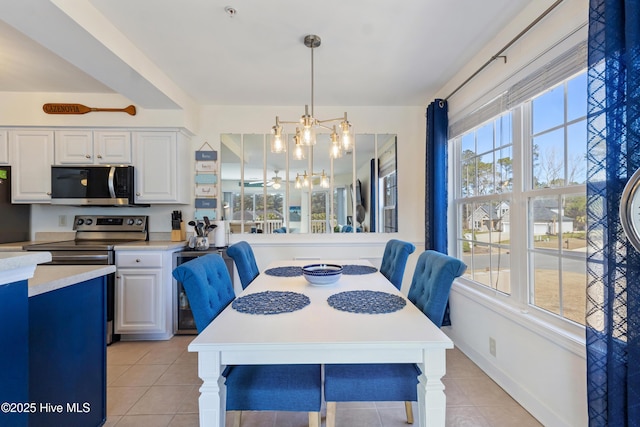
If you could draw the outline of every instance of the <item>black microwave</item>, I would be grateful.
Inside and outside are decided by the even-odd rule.
[[[105,206],[130,206],[135,204],[134,166],[51,166],[51,203],[62,205]]]

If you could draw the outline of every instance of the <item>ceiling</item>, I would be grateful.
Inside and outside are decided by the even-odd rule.
[[[318,34],[322,40],[321,46],[314,50],[315,76],[315,105],[376,106],[425,106],[441,87],[492,38],[533,0],[370,0],[366,1],[344,0],[134,0],[19,0],[0,3],[0,91],[119,93],[143,108],[172,109],[193,105],[302,105],[311,103],[311,50],[302,44],[305,34]],[[236,9],[232,17],[224,10],[227,5]]]

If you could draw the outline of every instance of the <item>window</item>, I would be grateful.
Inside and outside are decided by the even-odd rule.
[[[509,215],[513,182],[512,175],[512,122],[511,113],[507,113],[463,135],[459,142],[461,165],[458,192],[461,196],[458,210],[459,254],[468,267],[466,274],[473,280],[506,294],[510,293],[509,267],[510,263],[510,224]]]
[[[455,247],[457,254],[469,266],[464,277],[477,286],[491,291],[517,306],[528,305],[543,316],[583,324],[585,316],[586,256],[586,130],[587,96],[585,62],[576,70],[562,70],[563,74],[553,87],[537,86],[537,93],[528,92],[527,97],[509,92],[499,101],[477,113],[477,117],[466,118],[466,124],[455,123],[450,129],[450,166],[454,172],[450,190],[455,208]],[[517,88],[535,86],[528,81]]]

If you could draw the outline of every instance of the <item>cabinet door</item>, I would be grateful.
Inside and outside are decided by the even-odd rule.
[[[59,165],[74,164],[85,165],[94,163],[93,136],[92,131],[73,131],[63,130],[55,132],[55,164]]]
[[[158,268],[154,269],[138,268],[140,269],[118,269],[116,277],[115,302],[115,333],[124,333],[165,332],[165,309],[163,304],[162,279],[162,269]]]
[[[8,131],[4,130],[0,130],[0,163],[5,165],[9,164],[9,150],[8,135]]]
[[[136,203],[179,203],[178,192],[178,173],[177,169],[178,155],[177,136],[176,132],[134,132],[134,143],[136,174]]]
[[[54,149],[53,145],[54,137],[53,131],[34,130],[9,131],[10,158],[12,167],[12,203],[50,203],[51,177],[51,168],[54,158]]]
[[[126,131],[96,131],[94,134],[95,139],[94,144],[95,161],[99,164],[111,164],[126,165],[132,163],[131,132]]]

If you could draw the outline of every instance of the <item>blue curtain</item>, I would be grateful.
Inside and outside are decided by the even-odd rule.
[[[588,232],[587,279],[587,308],[586,321],[588,408],[590,426],[640,426],[640,255],[627,240],[621,228],[618,212],[621,193],[628,179],[640,164],[640,0],[590,0],[589,21],[589,81],[587,211]]]
[[[445,100],[436,99],[428,106],[426,115],[427,119],[426,132],[427,138],[426,142],[425,205],[425,249],[432,249],[447,254],[447,155],[448,125],[447,104]],[[443,322],[443,326],[450,326],[449,308],[448,303]]]

